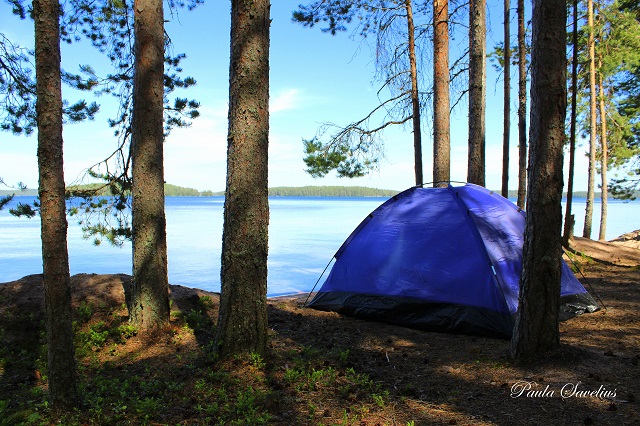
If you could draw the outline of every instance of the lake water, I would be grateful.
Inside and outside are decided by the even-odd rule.
[[[270,208],[268,292],[269,296],[304,291],[310,291],[342,243],[362,220],[386,199],[377,198],[289,197],[272,197],[270,201]],[[169,283],[215,291],[220,291],[220,262],[223,216],[223,197],[166,197],[166,204]],[[42,268],[39,218],[25,219],[12,217],[7,210],[19,202],[28,203],[32,197],[16,197],[12,203],[0,212],[0,282],[8,282],[30,274],[41,273]],[[131,273],[131,244],[118,249],[105,243],[95,247],[91,240],[84,240],[79,226],[72,218],[69,222],[68,242],[71,274],[84,273]],[[625,203],[610,199],[608,213],[608,240],[640,228],[640,201]],[[573,204],[573,211],[576,217],[576,234],[581,235],[584,218],[585,199],[576,199]],[[597,238],[600,214],[600,205],[598,200],[594,205],[593,238]]]

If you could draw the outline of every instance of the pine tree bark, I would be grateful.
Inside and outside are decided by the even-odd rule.
[[[267,343],[267,317],[266,304],[269,208],[268,199],[269,71],[269,0],[232,0],[229,121],[226,194],[224,212],[221,283],[221,298],[218,325],[216,329],[215,344],[218,355],[222,357],[244,353],[265,354]]]
[[[517,12],[518,20],[518,72],[519,76],[518,89],[518,129],[519,163],[517,204],[521,209],[525,209],[525,203],[527,179],[527,131],[526,114],[527,116],[526,71],[527,65],[526,61],[525,4],[524,0],[518,0]]]
[[[601,189],[601,216],[599,232],[599,241],[606,241],[606,226],[607,218],[608,196],[607,167],[608,169],[608,146],[607,129],[606,116],[605,99],[604,84],[602,76],[600,76],[599,87],[600,126],[601,138]]]
[[[129,305],[130,318],[140,331],[149,330],[164,326],[169,321],[169,310],[166,231],[166,223],[164,207],[163,131],[164,59],[164,20],[162,0],[134,0],[135,64],[132,133],[132,164],[133,184],[132,188],[133,240],[133,280]]]
[[[468,148],[468,162],[467,181],[481,186],[485,186],[485,113],[486,91],[486,0],[471,0],[470,5],[469,54],[470,58],[469,65],[469,125]]]
[[[572,212],[572,205],[575,162],[576,136],[577,112],[577,80],[578,58],[578,0],[573,0],[572,47],[573,45],[572,60],[571,85],[571,106],[570,129],[569,164],[567,187],[567,194],[563,236],[563,246],[569,248],[569,240],[572,236],[573,232],[574,222]]]
[[[448,0],[434,0],[433,4],[434,10],[434,153],[433,182],[434,186],[446,186],[450,180],[450,102],[449,85],[450,81],[449,70],[449,44],[448,21]]]
[[[583,231],[583,238],[591,238],[593,208],[595,193],[596,155],[597,133],[597,112],[595,59],[594,16],[593,0],[588,0],[587,5],[588,30],[589,72],[590,100],[590,127],[589,150],[588,182],[587,191],[587,197],[585,211],[585,219]]]
[[[561,268],[561,205],[563,182],[563,164],[564,126],[566,110],[566,4],[564,0],[534,0],[532,15],[533,44],[531,69],[532,83],[529,175],[525,237],[523,252],[523,267],[520,282],[519,305],[511,348],[512,356],[517,359],[525,359],[559,347],[559,311]]]
[[[410,65],[411,87],[411,99],[413,112],[412,117],[414,148],[414,157],[415,177],[416,185],[420,185],[424,183],[423,176],[422,150],[421,135],[421,120],[418,85],[415,46],[415,30],[413,16],[412,0],[406,0],[405,7],[407,15],[408,37],[408,42]]]
[[[511,72],[510,68],[511,62],[510,27],[510,0],[504,0],[504,81],[503,116],[503,152],[502,175],[502,182],[501,193],[503,197],[508,198],[509,194],[509,154],[511,122],[510,120],[511,108],[510,110]]]
[[[69,264],[67,244],[67,230],[64,175],[63,170],[63,138],[61,78],[60,64],[61,60],[59,24],[60,6],[58,0],[34,0],[33,5],[33,16],[35,25],[36,105],[38,136],[39,195],[40,203],[42,250],[48,356],[49,401],[54,408],[69,408],[77,405],[78,399],[72,325]]]

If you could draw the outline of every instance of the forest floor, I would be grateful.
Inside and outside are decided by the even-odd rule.
[[[611,425],[639,424],[640,416],[640,250],[620,243],[611,246],[575,239],[574,250],[583,254],[572,256],[582,272],[578,277],[601,301],[605,308],[561,323],[561,349],[524,365],[509,359],[509,341],[429,332],[355,319],[302,307],[306,295],[269,299],[269,349],[265,359],[255,355],[216,363],[210,352],[218,306],[218,294],[171,285],[171,322],[167,329],[152,336],[140,337],[127,321],[123,288],[131,277],[124,275],[77,275],[71,278],[81,408],[71,412],[55,412],[47,406],[46,346],[44,341],[42,276],[32,275],[0,286],[0,425],[31,424],[90,424],[103,425],[174,424],[395,425],[510,425],[514,424]]]

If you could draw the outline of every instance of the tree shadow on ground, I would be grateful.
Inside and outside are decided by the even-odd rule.
[[[215,336],[215,328],[218,316],[219,300],[219,293],[212,293],[189,288],[177,285],[171,285],[170,290],[171,294],[170,298],[172,307],[171,310],[173,314],[182,316],[187,324],[193,331],[196,339],[200,347],[210,350]]]
[[[44,291],[34,292],[33,286],[42,286],[42,275],[38,274],[25,277],[15,282],[11,288],[5,285],[0,286],[0,316],[2,320],[0,324],[0,401],[19,392],[30,392],[37,384],[42,375],[42,369],[46,367],[46,346],[44,304]],[[6,404],[11,408],[11,400]]]
[[[84,404],[82,411],[54,415],[46,411],[46,382],[41,378],[27,379],[39,361],[34,352],[25,354],[29,346],[40,345],[38,323],[43,317],[31,287],[13,287],[10,294],[0,288],[0,326],[5,332],[0,339],[18,355],[0,366],[0,389],[3,395],[11,395],[11,407],[0,407],[0,413],[27,419],[29,415],[49,416],[40,419],[69,423],[128,424],[136,423],[187,424],[340,424],[369,425],[474,424],[633,424],[640,415],[636,396],[640,394],[640,345],[633,331],[640,320],[637,286],[639,271],[617,270],[601,272],[612,279],[592,282],[610,309],[578,317],[561,324],[562,349],[526,365],[515,365],[508,356],[509,341],[429,332],[351,318],[302,307],[296,299],[270,299],[268,303],[270,335],[268,353],[264,359],[255,355],[215,363],[209,354],[219,302],[216,294],[172,285],[172,318],[168,329],[150,337],[135,336],[109,342],[79,355],[80,388]],[[122,293],[111,299],[123,277],[84,276],[82,289],[74,288],[74,303],[92,307],[90,318],[79,327],[82,333],[101,321],[117,326],[127,322]],[[560,393],[566,384],[590,391],[615,389],[616,397],[570,396],[563,399]],[[542,394],[512,395],[518,382]],[[25,302],[13,317],[4,314],[18,297]],[[547,387],[554,395],[543,395]]]
[[[283,344],[291,348],[298,347],[304,352],[319,353],[319,359],[335,360],[336,364],[365,373],[389,392],[390,399],[403,414],[402,418],[421,424],[513,424],[521,421],[554,424],[571,424],[596,421],[600,424],[622,424],[626,416],[639,414],[637,405],[626,403],[612,406],[612,400],[593,398],[562,398],[560,394],[564,385],[581,382],[586,390],[598,389],[601,384],[611,389],[618,386],[618,392],[637,393],[637,384],[610,368],[611,360],[603,354],[571,345],[564,345],[561,350],[529,365],[515,365],[508,357],[509,343],[502,340],[419,331],[385,324],[359,320],[323,312],[308,312],[308,308],[287,309],[277,304],[270,309],[270,321]],[[553,397],[541,398],[522,396],[513,398],[512,389],[517,382],[531,383],[532,390],[544,390],[548,384],[554,392]],[[589,373],[590,369],[607,373]],[[348,407],[348,399],[341,404]]]

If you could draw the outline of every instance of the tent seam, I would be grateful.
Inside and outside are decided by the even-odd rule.
[[[499,281],[500,281],[495,268],[482,237],[479,232],[477,225],[471,213],[471,211],[467,205],[452,185],[448,185],[448,189],[453,195],[458,205],[465,208],[467,212],[466,218],[472,223],[472,232],[477,243],[479,243],[483,250],[482,251],[492,272],[494,279],[494,283],[502,297],[502,301],[507,313],[510,313],[509,307],[506,298]]]

